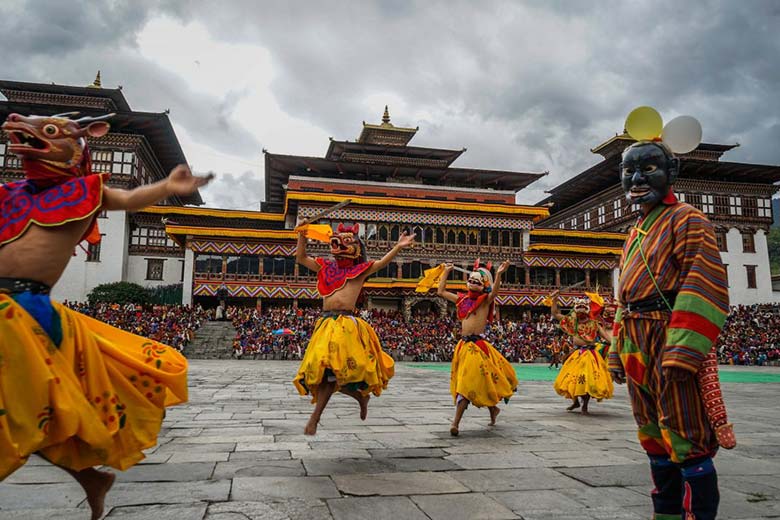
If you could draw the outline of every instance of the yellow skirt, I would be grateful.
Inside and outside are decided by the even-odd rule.
[[[313,403],[317,403],[317,392],[319,384],[330,377],[335,378],[337,389],[346,388],[359,391],[365,395],[372,393],[378,397],[387,386],[394,373],[394,360],[382,350],[380,340],[371,326],[359,317],[343,316],[334,317],[322,317],[317,322],[297,374],[293,381],[301,396],[311,394]]]
[[[457,403],[457,396],[461,395],[476,407],[494,406],[502,399],[508,399],[516,392],[518,381],[514,369],[511,365],[488,341],[481,340],[477,343],[461,341],[456,345],[451,366],[451,376],[450,387],[453,400]]]
[[[187,360],[170,347],[120,330],[52,302],[61,319],[63,338],[58,348],[34,319],[8,295],[0,294],[0,480],[4,479],[25,463],[30,454],[38,452],[53,463],[77,471],[96,465],[105,465],[124,470],[144,458],[142,451],[155,445],[164,415],[164,407],[187,401]]]
[[[554,383],[554,389],[560,395],[572,400],[576,396],[589,395],[597,400],[608,399],[613,396],[614,388],[605,360],[595,349],[578,349],[573,352],[563,365]]]

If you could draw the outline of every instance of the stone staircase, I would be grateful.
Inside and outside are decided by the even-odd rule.
[[[236,333],[235,329],[230,321],[209,321],[196,331],[194,339],[184,352],[187,358],[194,359],[230,359],[232,352],[232,343]]]

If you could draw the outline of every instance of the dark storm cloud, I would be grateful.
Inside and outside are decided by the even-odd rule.
[[[258,155],[262,147],[248,131],[232,119],[231,112],[246,92],[227,92],[219,98],[193,91],[181,78],[141,56],[135,47],[137,34],[153,16],[161,14],[152,7],[157,4],[151,1],[111,2],[42,0],[17,3],[3,3],[0,7],[0,44],[4,50],[0,66],[0,78],[74,85],[91,84],[97,69],[101,69],[104,88],[115,88],[120,84],[133,110],[155,112],[170,110],[171,119],[186,130],[196,141],[211,144],[222,152],[241,156]]]
[[[667,121],[679,114],[692,114],[702,122],[705,141],[743,144],[723,159],[780,164],[780,100],[779,39],[780,4],[771,0],[744,2],[611,1],[591,2],[547,1],[442,1],[307,2],[235,0],[219,6],[205,0],[167,0],[152,7],[143,3],[131,13],[114,2],[77,23],[93,46],[127,44],[113,77],[122,77],[132,103],[174,108],[173,117],[198,139],[213,139],[230,154],[253,148],[253,141],[231,122],[231,104],[240,93],[230,93],[218,100],[192,95],[184,84],[144,60],[132,60],[132,37],[145,20],[162,12],[182,20],[202,22],[216,40],[258,45],[268,49],[274,66],[273,93],[285,113],[322,128],[338,139],[354,139],[360,131],[360,121],[378,122],[383,106],[366,106],[366,97],[386,96],[401,102],[407,113],[391,108],[394,124],[421,127],[414,144],[468,149],[456,165],[486,168],[552,172],[522,194],[523,201],[536,201],[549,189],[601,159],[588,150],[621,130],[626,114],[637,105],[655,105]],[[1,76],[27,79],[72,78],[53,44],[81,53],[79,82],[90,69],[87,49],[64,24],[56,24],[51,34],[40,40],[25,35],[20,45],[34,60],[0,60]],[[33,11],[31,2],[24,4],[24,25],[43,31],[48,19]],[[115,34],[94,35],[95,29],[116,24]]]

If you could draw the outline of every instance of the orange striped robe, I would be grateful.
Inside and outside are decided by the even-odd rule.
[[[649,212],[631,232],[624,247],[618,291],[619,309],[616,318],[615,333],[609,356],[609,369],[625,369],[635,417],[638,424],[640,441],[648,453],[656,455],[668,454],[675,462],[710,454],[717,444],[706,416],[695,375],[717,338],[729,311],[726,275],[719,253],[712,225],[701,211],[685,203],[680,204],[671,192],[664,201]],[[671,312],[667,310],[625,314],[623,308],[626,303],[659,297],[659,291],[677,294]],[[662,369],[668,367],[681,368],[691,373],[691,377],[678,381],[662,381]],[[652,273],[651,277],[645,264],[645,259]]]

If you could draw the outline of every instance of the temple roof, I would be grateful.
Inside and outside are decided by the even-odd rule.
[[[167,173],[179,164],[186,164],[187,161],[167,113],[155,113],[131,111],[118,88],[113,91],[121,97],[121,102],[109,122],[111,126],[111,133],[140,135],[145,138],[159,162],[163,172]],[[23,101],[12,101],[10,97],[8,101],[0,101],[0,121],[4,121],[10,113],[18,113],[28,115],[49,115],[63,112],[63,106],[55,101],[47,103]],[[74,87],[41,85],[48,88],[38,91],[46,93],[56,90],[70,92],[77,90],[89,93],[101,93],[107,90],[87,87]],[[106,108],[88,107],[72,105],[67,108],[76,109],[83,115],[96,116],[106,114]],[[186,204],[202,205],[203,201],[201,195],[197,192],[189,197],[179,197]],[[0,81],[0,89],[5,95],[4,84],[41,86],[39,84]]]
[[[116,89],[104,88],[99,85],[99,75],[92,85],[83,87],[77,86],[24,82],[5,80],[0,80],[0,92],[10,101],[29,101],[37,97],[52,96],[71,96],[87,98],[101,99],[105,105],[103,110],[132,111],[123,94],[121,87]]]
[[[381,124],[376,125],[363,122],[363,128],[357,142],[361,144],[369,144],[399,146],[406,146],[410,140],[414,137],[419,128],[411,128],[397,127],[391,124],[388,107],[386,105]]]
[[[407,165],[403,166],[357,162],[334,161],[323,158],[273,154],[265,153],[265,197],[264,210],[277,212],[282,211],[285,187],[291,175],[310,177],[345,179],[357,181],[398,182],[410,182],[410,189],[414,184],[429,185],[441,185],[454,184],[479,188],[489,188],[518,191],[547,173],[534,173],[449,167],[435,168]]]

